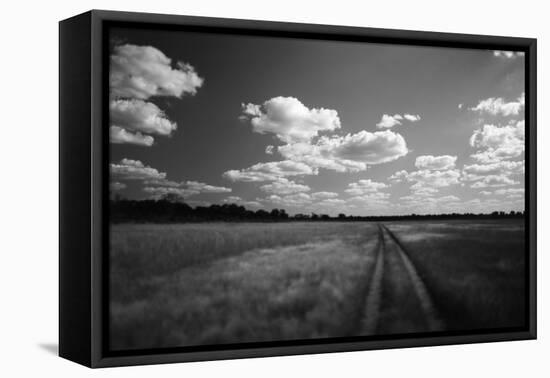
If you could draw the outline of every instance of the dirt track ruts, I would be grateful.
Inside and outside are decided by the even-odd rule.
[[[369,286],[365,300],[359,334],[363,335],[413,333],[444,330],[444,325],[439,316],[428,289],[418,273],[407,252],[393,233],[385,225],[379,225],[378,242],[375,265],[371,275]]]

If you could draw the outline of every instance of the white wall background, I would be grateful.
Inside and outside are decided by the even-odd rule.
[[[197,377],[283,377],[386,376],[459,377],[496,376],[500,377],[545,376],[549,373],[550,329],[545,318],[549,313],[549,301],[543,299],[550,284],[546,253],[550,243],[546,230],[550,225],[546,214],[550,208],[543,193],[549,189],[550,174],[544,167],[550,160],[550,151],[545,149],[545,141],[549,141],[545,108],[549,77],[545,70],[549,62],[550,40],[549,13],[544,1],[465,0],[452,2],[416,0],[347,1],[341,0],[331,2],[287,0],[265,2],[250,0],[151,1],[135,0],[107,0],[59,2],[13,0],[3,2],[2,9],[0,56],[0,173],[0,220],[0,375],[7,377],[75,377],[94,376],[117,377],[177,376]],[[57,88],[58,21],[92,8],[314,23],[420,30],[534,37],[539,39],[538,121],[539,141],[539,226],[539,341],[530,341],[287,357],[95,370],[90,370],[56,357],[54,352],[57,342],[57,228],[58,163]]]

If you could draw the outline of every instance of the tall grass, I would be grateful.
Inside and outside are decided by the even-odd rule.
[[[447,330],[470,330],[491,328],[522,327],[525,323],[525,233],[523,220],[495,220],[497,221],[397,222],[388,225],[408,251],[409,256],[430,289],[446,323]]]
[[[361,305],[365,280],[372,262],[377,230],[374,226],[365,224],[331,223],[221,224],[154,225],[124,225],[112,227],[111,239],[111,347],[115,349],[146,348],[344,336],[354,331],[356,317]]]

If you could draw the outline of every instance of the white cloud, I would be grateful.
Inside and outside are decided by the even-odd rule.
[[[311,196],[305,193],[297,193],[289,195],[283,196],[275,195],[271,195],[262,200],[269,202],[285,207],[299,207],[309,205],[313,202]]]
[[[524,195],[525,190],[522,188],[508,188],[504,189],[497,189],[495,192],[496,195],[504,195],[508,197],[512,197],[516,198],[523,197]]]
[[[415,166],[420,169],[437,170],[445,170],[454,168],[457,157],[448,155],[435,156],[429,155],[417,156],[415,163]]]
[[[169,194],[175,194],[181,197],[186,198],[190,196],[199,194],[199,192],[186,188],[160,186],[158,187],[144,187],[143,190],[146,193],[150,194],[151,198],[159,199]]]
[[[379,128],[391,128],[395,126],[403,124],[400,122],[404,119],[401,115],[397,114],[393,115],[383,114],[383,115],[380,121],[376,126]]]
[[[111,191],[119,191],[124,189],[128,186],[125,184],[120,182],[116,182],[110,182],[109,187]]]
[[[510,178],[505,175],[487,175],[489,176],[484,176],[474,182],[471,186],[471,188],[480,188],[499,187],[518,184],[520,182],[514,180]]]
[[[382,192],[372,192],[374,193],[369,193],[352,197],[346,200],[346,204],[351,207],[358,209],[362,209],[362,211],[372,211],[376,209],[387,208],[392,205],[388,200],[390,194]]]
[[[526,54],[524,52],[514,51],[507,51],[495,50],[494,49],[493,54],[495,57],[506,58],[510,59],[518,57],[522,57]]]
[[[424,170],[412,171],[414,172],[401,171],[397,172],[389,178],[392,181],[400,181],[415,182],[411,187],[412,190],[417,190],[425,188],[436,188],[445,187],[457,184],[459,184],[461,175],[459,171],[455,169],[450,169],[448,170],[440,171]]]
[[[139,132],[133,133],[135,132],[126,131],[125,129],[115,126],[111,126],[109,130],[110,143],[117,144],[124,144],[122,143],[144,146],[152,146],[154,142],[154,138],[148,135],[144,135]]]
[[[124,158],[118,163],[110,163],[110,170],[111,176],[119,179],[126,180],[162,180],[166,178],[166,173],[160,172],[154,168],[144,165],[141,161],[128,159]]]
[[[215,186],[195,181],[187,181],[179,182],[163,179],[156,179],[154,180],[149,180],[145,181],[145,185],[152,187],[167,187],[185,189],[196,194],[201,193],[227,193],[233,191],[229,188],[219,186]]]
[[[400,200],[411,203],[415,203],[422,206],[427,206],[429,207],[437,204],[460,201],[459,197],[452,195],[443,196],[439,197],[427,197],[415,195],[412,195],[400,197]]]
[[[144,187],[143,191],[151,195],[152,198],[161,198],[168,194],[175,194],[184,198],[203,193],[228,193],[233,191],[229,188],[214,186],[195,181],[187,181],[179,183],[166,180],[158,180],[154,181],[145,181],[149,186]]]
[[[475,111],[481,113],[487,113],[494,116],[499,115],[506,116],[517,115],[524,109],[525,101],[525,94],[523,93],[514,101],[507,102],[502,98],[490,98],[480,101],[477,106],[470,108],[470,110]]]
[[[481,176],[488,175],[503,175],[523,174],[525,167],[523,159],[522,161],[498,161],[494,163],[480,164],[464,165],[463,169],[464,175],[465,180],[470,181],[475,180]]]
[[[202,85],[204,80],[197,74],[192,66],[178,61],[173,69],[172,60],[159,50],[151,46],[140,46],[129,44],[115,46],[110,58],[110,89],[112,97],[147,99],[153,96],[172,96],[180,98],[184,94],[194,95]]]
[[[401,115],[399,114],[389,115],[384,113],[380,121],[376,126],[379,128],[391,128],[398,125],[401,125],[403,120],[406,120],[410,122],[417,122],[421,119],[420,115],[408,114]]]
[[[458,105],[458,109],[462,109],[464,105],[464,104],[461,103]]]
[[[493,192],[489,191],[480,191],[479,194],[484,196],[488,196],[493,194]]]
[[[403,117],[407,120],[411,122],[417,122],[422,119],[421,118],[420,115],[416,114],[418,115],[408,114],[404,114]]]
[[[523,120],[506,126],[484,125],[481,129],[476,129],[470,139],[470,145],[481,150],[471,156],[476,160],[485,164],[497,162],[501,160],[519,157],[524,152],[525,144],[525,124]]]
[[[386,184],[380,182],[376,182],[369,179],[364,179],[354,183],[350,183],[345,191],[347,193],[351,195],[358,196],[376,192],[381,189],[387,188]]]
[[[240,170],[232,170],[226,171],[222,176],[233,181],[255,182],[268,181],[274,181],[282,177],[304,175],[315,175],[319,172],[306,164],[289,160],[282,161],[262,163],[258,163],[248,168]]]
[[[274,146],[272,145],[268,145],[267,147],[266,145],[265,153],[271,155],[273,155],[274,151]]]
[[[292,97],[283,97],[279,96],[266,101],[262,105],[248,104],[242,104],[242,114],[240,118],[244,120],[249,120],[255,132],[262,134],[269,133],[276,135],[280,140],[287,143],[302,142],[306,142],[319,135],[320,132],[329,131],[333,131],[341,127],[340,120],[336,110],[320,108],[308,108],[296,98]]]
[[[434,195],[439,192],[439,189],[431,187],[414,187],[416,188],[412,188],[412,191],[415,196],[420,197],[429,197]]]
[[[184,185],[189,189],[192,190],[197,191],[200,193],[227,193],[232,191],[232,189],[231,188],[209,185],[201,182],[193,181],[186,181]]]
[[[256,201],[251,201],[243,200],[241,197],[237,196],[230,196],[222,200],[223,203],[230,204],[236,204],[247,207],[258,208],[263,206],[260,202]]]
[[[110,102],[110,122],[112,126],[143,133],[150,134],[155,134],[167,136],[177,129],[176,123],[172,122],[166,117],[164,112],[155,104],[141,100],[133,99],[115,99]]]
[[[366,170],[368,165],[374,165],[392,161],[407,154],[408,150],[404,138],[399,134],[388,130],[371,133],[363,130],[355,134],[348,134],[344,136],[322,137],[315,144],[305,143],[295,143],[278,147],[279,153],[287,159],[302,162],[316,168],[323,168],[343,172],[356,172]]]
[[[338,195],[338,194],[339,193],[322,191],[323,192],[316,192],[311,194],[311,197],[316,200],[322,200],[333,199],[339,196]]]
[[[280,178],[275,181],[269,184],[264,185],[259,187],[263,192],[271,193],[281,195],[286,195],[295,193],[304,192],[310,191],[310,187],[306,185],[298,184],[285,178]]]
[[[336,207],[340,207],[346,205],[347,203],[345,200],[333,198],[329,198],[323,200],[316,204],[319,207],[329,207],[327,208]]]

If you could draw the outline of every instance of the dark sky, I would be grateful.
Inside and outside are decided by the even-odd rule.
[[[134,160],[166,174],[166,180],[179,183],[186,200],[192,204],[206,203],[239,202],[250,208],[285,207],[290,213],[315,211],[335,214],[341,211],[356,214],[397,214],[420,212],[523,210],[523,173],[516,169],[523,160],[523,152],[517,151],[524,114],[520,99],[524,91],[524,57],[518,54],[478,50],[371,44],[344,42],[115,28],[110,32],[113,46],[151,46],[172,60],[169,65],[175,70],[177,61],[189,63],[204,81],[196,90],[196,94],[184,93],[181,97],[155,94],[141,100],[155,104],[177,128],[168,135],[150,134],[155,138],[152,147],[119,142],[111,144],[111,163],[121,165],[122,158]],[[242,119],[242,103],[260,105],[276,97],[295,98],[308,109],[321,108],[336,110],[341,127],[327,132],[320,132],[306,143],[315,146],[322,135],[333,138],[365,132],[371,133],[390,132],[400,135],[406,143],[406,152],[386,162],[368,162],[366,169],[339,171],[305,162],[315,170],[314,174],[282,175],[276,179],[250,182],[228,177],[224,172],[244,170],[256,164],[289,160],[277,151],[277,147],[289,144],[272,132],[261,133],[254,129],[250,118]],[[142,189],[152,186],[144,180],[113,174],[112,181],[125,185],[119,194],[132,198],[145,198],[152,195]],[[229,189],[225,191],[207,190],[190,193],[187,180]],[[378,126],[384,114],[392,116],[400,114],[399,123],[390,128]],[[416,159],[420,156],[434,157],[432,165],[422,166]],[[454,158],[453,163],[439,166],[438,156]],[[280,179],[282,189],[261,188]],[[331,154],[328,159],[342,158],[343,151],[336,149]],[[487,152],[490,158],[476,158],[471,155]],[[414,121],[403,118],[405,114],[420,116]],[[268,145],[274,145],[274,154],[265,153]],[[319,192],[331,192],[324,197],[312,195]],[[470,141],[478,129],[477,142]],[[405,175],[393,176],[404,169]],[[362,145],[356,148],[378,148]],[[284,118],[281,123],[294,121]]]

